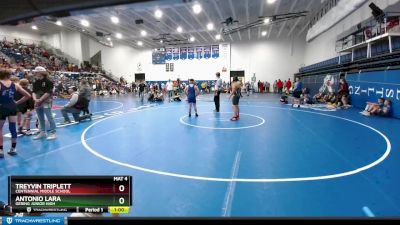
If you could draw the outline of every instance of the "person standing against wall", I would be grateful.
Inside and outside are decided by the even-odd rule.
[[[281,80],[279,78],[277,84],[277,89],[279,94],[282,94],[283,84]]]
[[[214,111],[218,113],[219,111],[220,113],[220,97],[222,85],[222,79],[220,77],[220,73],[218,72],[216,73],[217,81],[215,82],[214,93],[214,97],[215,109]]]
[[[174,85],[172,81],[169,79],[166,85],[167,89],[168,98],[168,102],[170,102],[173,100],[171,99],[173,94],[174,89]]]

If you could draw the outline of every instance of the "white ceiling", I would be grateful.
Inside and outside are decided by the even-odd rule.
[[[34,24],[38,27],[37,32],[41,34],[49,34],[57,32],[63,29],[85,31],[89,36],[96,37],[96,31],[111,35],[112,41],[127,44],[133,47],[138,47],[137,42],[142,41],[145,47],[160,47],[166,45],[152,39],[159,37],[160,34],[167,33],[171,34],[170,38],[186,40],[193,36],[197,40],[193,43],[211,43],[216,42],[215,35],[220,34],[224,25],[221,23],[229,17],[239,21],[239,25],[244,25],[257,20],[259,16],[269,16],[291,12],[310,11],[309,16],[277,24],[253,28],[229,35],[222,35],[222,41],[228,41],[232,42],[276,38],[286,38],[292,36],[297,36],[304,35],[308,27],[309,17],[313,15],[321,6],[321,0],[278,0],[272,4],[268,4],[266,0],[200,0],[196,1],[184,0],[161,0],[148,3],[141,3],[94,9],[74,12],[72,16],[60,19],[63,24],[62,28],[54,23],[44,18],[35,20]],[[200,14],[194,14],[192,7],[196,2],[200,4],[203,10]],[[155,9],[160,9],[163,13],[162,19],[157,19],[154,15]],[[80,19],[87,19],[90,23],[90,27],[83,27],[80,23]],[[110,19],[111,15],[119,18],[119,24],[113,24]],[[211,22],[215,25],[215,29],[211,31],[207,30],[207,24]],[[144,24],[136,25],[134,21],[138,19],[143,19]],[[116,33],[121,33],[124,37],[118,40],[115,36]],[[178,25],[183,28],[183,32],[178,34],[177,30]],[[147,36],[142,38],[141,34],[142,29],[147,32]],[[265,30],[269,33],[264,38],[260,33]]]

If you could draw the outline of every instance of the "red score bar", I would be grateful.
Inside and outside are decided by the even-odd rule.
[[[128,184],[94,184],[90,185],[82,184],[71,184],[70,194],[77,194],[75,195],[84,194],[129,194],[130,192],[129,188],[130,188]]]

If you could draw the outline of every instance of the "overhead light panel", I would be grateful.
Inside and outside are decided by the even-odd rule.
[[[218,34],[215,36],[216,40],[221,40],[221,36],[222,35]]]
[[[119,23],[119,18],[115,16],[112,16],[111,19],[112,23],[117,24]]]
[[[61,26],[62,26],[62,23],[59,19],[57,22],[56,20],[56,25]]]
[[[163,40],[160,40],[161,45],[163,42]]]
[[[106,38],[108,39],[106,40],[111,41],[111,38],[109,37]]]
[[[33,30],[37,30],[38,29],[36,25],[34,25],[31,27]]]
[[[121,39],[122,39],[122,34],[120,33],[116,33],[116,38]]]
[[[91,26],[90,25],[89,21],[85,20],[81,20],[81,25],[87,27]]]
[[[269,4],[272,4],[276,2],[276,0],[267,0],[268,5]]]
[[[192,42],[196,41],[195,40],[195,38],[194,37],[190,37],[189,41]]]
[[[208,25],[207,23],[207,29],[211,31],[212,30],[214,29],[214,24],[213,23],[209,23]]]
[[[261,35],[264,36],[268,35],[267,34],[267,31],[262,31]]]
[[[201,13],[202,9],[202,6],[199,4],[195,4],[195,6],[194,4],[192,8],[194,13],[197,14]]]
[[[179,26],[177,29],[178,32],[181,33],[182,33],[183,30],[182,27]]]
[[[265,18],[264,20],[264,24],[269,24],[271,21],[271,19],[269,18]]]
[[[138,43],[137,43],[139,46],[143,46],[143,42],[142,41],[138,41]]]
[[[164,13],[160,10],[156,10],[155,13],[155,17],[160,19],[161,17],[162,19],[163,14]]]
[[[148,33],[144,30],[141,31],[141,36],[146,36],[147,34]]]

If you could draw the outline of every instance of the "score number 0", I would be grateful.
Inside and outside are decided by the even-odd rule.
[[[120,192],[124,192],[125,190],[125,186],[124,185],[120,185],[118,189],[119,189]],[[123,205],[125,202],[125,201],[124,197],[120,197],[122,198],[119,198],[119,204]]]

